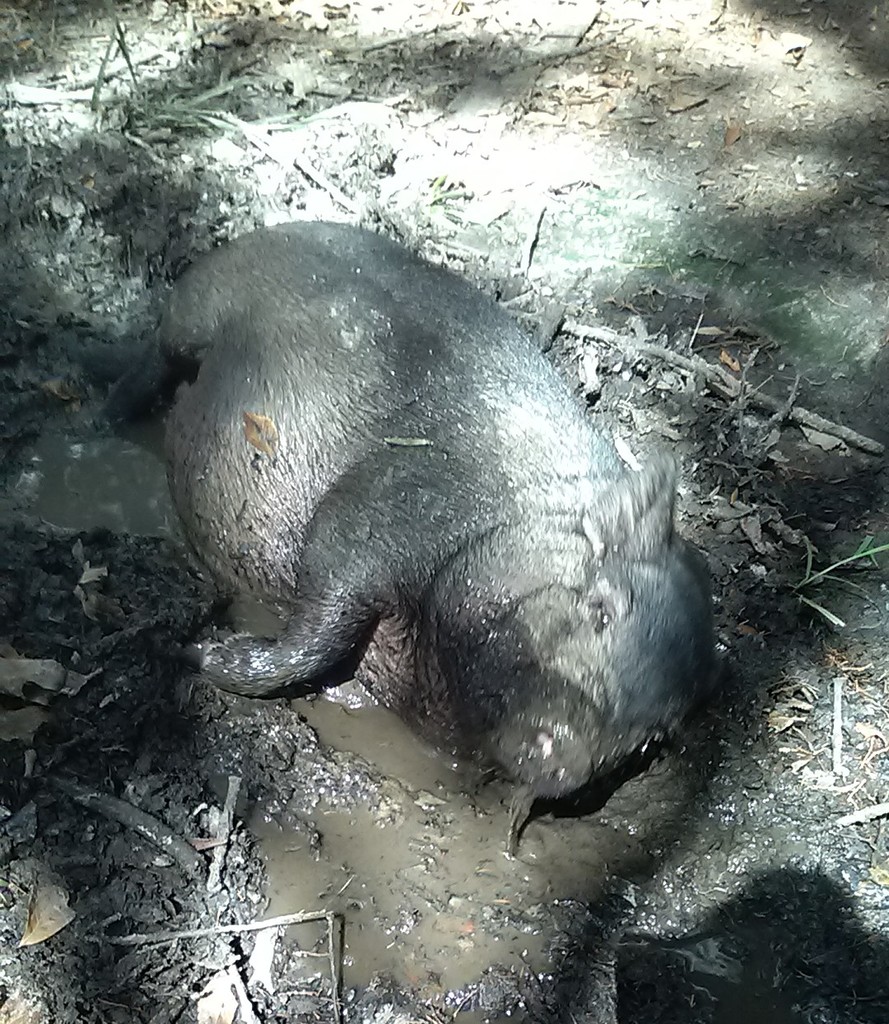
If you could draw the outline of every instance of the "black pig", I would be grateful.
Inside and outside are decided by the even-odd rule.
[[[167,450],[173,499],[197,553],[222,584],[285,604],[290,618],[281,638],[239,635],[197,647],[202,673],[221,688],[252,697],[307,694],[356,674],[370,691],[435,743],[496,762],[516,782],[512,837],[536,797],[564,796],[651,739],[675,727],[712,687],[714,655],[709,586],[701,557],[674,531],[675,468],[663,457],[631,470],[551,365],[507,314],[468,283],[371,232],[336,224],[298,223],[255,232],[204,256],[177,282],[161,325],[161,350],[170,364],[200,366],[193,383],[181,389],[167,423]]]

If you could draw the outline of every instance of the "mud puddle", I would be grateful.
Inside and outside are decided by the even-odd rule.
[[[559,968],[551,954],[553,905],[563,900],[592,904],[615,879],[645,879],[666,854],[670,819],[679,819],[684,798],[682,776],[671,763],[626,784],[599,813],[581,818],[538,818],[526,828],[517,859],[504,854],[510,792],[499,780],[484,780],[417,738],[395,716],[346,686],[327,696],[293,702],[284,713],[304,718],[326,747],[369,765],[382,779],[377,802],[344,807],[322,799],[308,821],[294,808],[270,815],[261,805],[249,809],[249,827],[259,840],[267,875],[267,916],[317,909],[340,912],[345,918],[345,985],[360,990],[381,975],[432,1000],[450,997],[477,983],[488,968],[548,973]],[[103,527],[119,532],[180,538],[159,452],[157,424],[135,436],[77,441],[47,434],[36,443],[14,492],[18,504],[55,525],[80,530]],[[699,985],[717,1001],[720,1023],[733,1024],[764,1014],[776,1024],[797,1024],[791,1006],[774,987],[766,963],[707,958],[696,946],[679,943],[673,950]],[[291,929],[287,940],[306,980],[326,971],[324,923]],[[233,627],[272,634],[280,622],[272,609],[242,596],[229,610]]]
[[[316,855],[303,835],[277,826],[257,811],[250,824],[263,843],[269,880],[270,915],[320,906],[346,915],[347,984],[363,986],[377,974],[391,975],[402,985],[426,989],[428,995],[457,990],[476,981],[488,967],[547,969],[546,936],[535,919],[535,905],[560,897],[591,899],[607,873],[604,845],[584,837],[586,822],[554,829],[534,824],[514,860],[503,852],[508,823],[508,791],[494,782],[472,793],[469,780],[441,754],[420,743],[395,717],[381,707],[348,708],[330,699],[294,702],[294,713],[303,714],[324,744],[366,760],[387,777],[378,806],[337,809],[319,807],[313,823],[321,838]]]

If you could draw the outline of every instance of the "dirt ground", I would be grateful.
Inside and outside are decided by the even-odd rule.
[[[889,1012],[889,597],[884,554],[818,572],[889,539],[889,481],[881,448],[888,440],[889,13],[884,5],[826,0],[568,2],[221,0],[123,4],[34,1],[0,5],[0,314],[0,1022],[225,1022],[519,1020],[620,1024],[877,1024]],[[373,226],[475,280],[529,326],[591,408],[634,451],[666,446],[683,460],[680,526],[710,557],[726,693],[681,739],[597,806],[549,808],[528,826],[517,859],[503,855],[509,793],[499,780],[478,778],[351,693],[302,702],[236,700],[195,682],[176,659],[181,643],[256,609],[225,610],[182,548],[159,460],[156,424],[118,437],[101,416],[108,389],[151,335],[158,297],[195,254],[254,226],[301,217],[342,219]]]

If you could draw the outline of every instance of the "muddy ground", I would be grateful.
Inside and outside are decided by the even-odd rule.
[[[4,488],[0,526],[0,1021],[333,1021],[335,976],[349,1021],[529,1020],[635,1024],[882,1022],[889,1019],[889,825],[877,806],[889,793],[889,596],[885,573],[864,557],[799,589],[811,551],[812,574],[889,535],[889,482],[879,444],[889,440],[886,264],[889,209],[889,18],[881,5],[822,2],[366,3],[6,3],[1,10],[0,460]],[[301,217],[334,217],[374,226],[474,279],[525,322],[599,418],[636,452],[663,445],[682,457],[681,527],[710,557],[727,681],[723,700],[599,808],[555,807],[528,825],[517,860],[503,856],[509,792],[416,742],[388,714],[352,700],[250,703],[215,693],[184,672],[175,654],[183,642],[252,609],[225,610],[181,546],[157,454],[156,425],[116,437],[101,419],[107,389],[150,335],[162,289],[196,253],[256,225]],[[319,919],[250,932],[236,926],[301,911]]]

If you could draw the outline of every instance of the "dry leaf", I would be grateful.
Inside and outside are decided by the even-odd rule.
[[[833,435],[804,426],[800,425],[800,428],[806,439],[810,444],[827,452],[849,450],[843,441]]]
[[[768,723],[770,730],[776,733],[781,733],[786,731],[794,725],[804,720],[799,716],[786,715],[776,711],[771,711],[768,716]]]
[[[248,965],[251,971],[250,982],[251,986],[261,985],[272,995],[275,990],[274,981],[272,975],[273,963],[279,928],[270,928],[258,933],[253,950],[249,958]]]
[[[721,349],[719,359],[720,363],[737,373],[741,373],[741,366],[739,361],[726,350]]]
[[[276,457],[278,442],[278,431],[272,419],[261,414],[244,412],[243,417],[245,438],[250,445],[260,452],[272,458]]]
[[[94,591],[87,592],[78,584],[74,589],[74,593],[81,602],[82,609],[87,618],[97,622],[105,621],[113,624],[122,625],[126,622],[126,616],[120,604],[112,598]]]
[[[797,33],[789,32],[784,32],[779,35],[779,41],[785,53],[792,53],[796,59],[801,59],[805,52],[812,42],[811,38]]]
[[[730,122],[725,129],[723,144],[726,149],[734,145],[742,137],[742,128],[740,124],[736,122]]]
[[[69,402],[80,401],[81,396],[70,383],[60,378],[42,381],[39,386],[46,393],[64,402]]]
[[[99,566],[93,567],[87,560],[84,564],[82,573],[78,581],[79,584],[88,584],[108,577],[108,570],[107,566]]]
[[[869,874],[870,880],[883,887],[889,887],[889,864],[875,864],[870,867]]]
[[[50,717],[50,713],[44,708],[33,704],[22,708],[11,710],[0,710],[0,742],[7,742],[20,741],[24,743],[31,743],[37,731]]]
[[[20,947],[38,944],[45,941],[65,927],[74,919],[75,915],[69,906],[69,895],[60,884],[47,880],[43,880],[38,882],[30,898],[27,921],[24,933],[19,943]]]
[[[233,1024],[238,1008],[238,1002],[227,970],[219,972],[213,976],[197,1001],[197,1014],[198,1024]]]
[[[876,727],[868,723],[855,723],[854,730],[866,739],[877,739],[885,746],[887,742],[884,733]]]
[[[58,693],[64,685],[67,673],[64,667],[53,659],[34,659],[11,657],[2,657],[0,661],[0,693],[19,699],[25,700],[25,687],[29,685],[51,693]]]

